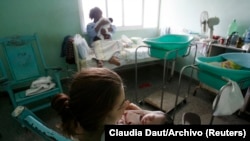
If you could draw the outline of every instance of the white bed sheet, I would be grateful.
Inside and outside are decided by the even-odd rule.
[[[125,45],[122,50],[118,53],[115,55],[119,58],[121,65],[122,66],[117,66],[109,63],[108,61],[104,61],[104,67],[112,69],[122,68],[127,66],[129,65],[130,66],[135,63],[135,53],[137,48],[137,64],[145,62],[149,63],[160,60],[158,58],[150,57],[149,53],[149,49],[145,43],[143,42],[142,38],[138,37],[128,38],[127,36],[123,35],[121,38],[121,40],[124,44]],[[74,50],[75,60],[77,67],[77,71],[80,71],[82,68],[97,67],[97,63],[95,59],[92,58],[96,58],[93,49],[90,48],[87,43],[85,39],[78,34],[76,34],[74,38]]]
[[[117,66],[109,63],[110,62],[104,61],[104,67],[112,69],[115,69],[120,67],[124,67],[127,65],[135,64],[135,54],[136,48],[140,45],[136,45],[138,46],[135,46],[128,48],[125,47],[121,52],[116,54],[115,57],[116,55],[119,59],[121,64],[121,66]],[[158,58],[150,57],[149,52],[149,48],[145,47],[139,47],[137,51],[137,63],[148,62],[152,61],[156,61],[159,60]],[[81,66],[80,64],[81,68],[96,67],[97,65],[96,61],[93,59],[91,58],[95,58],[95,56],[92,52],[90,55],[89,53],[89,59],[85,60],[80,60]]]

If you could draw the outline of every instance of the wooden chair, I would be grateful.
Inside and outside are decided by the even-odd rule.
[[[1,49],[5,58],[8,67],[5,68],[4,69],[2,64],[1,68],[6,71],[7,69],[11,76],[8,81],[0,86],[7,92],[14,107],[15,108],[21,105],[29,107],[32,111],[36,111],[50,106],[50,98],[57,94],[62,92],[62,88],[60,78],[60,71],[63,69],[56,67],[47,67],[38,38],[36,34],[33,35],[23,36],[16,36],[12,37],[0,38]]]
[[[15,108],[15,109],[12,113],[12,117],[14,117],[22,126],[27,128],[47,141],[73,141],[69,139],[60,134],[54,130],[46,126],[45,122],[44,122],[31,111],[27,108],[23,106],[19,106]]]

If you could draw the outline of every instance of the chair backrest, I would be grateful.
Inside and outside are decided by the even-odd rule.
[[[19,106],[15,108],[15,109],[12,113],[12,117],[13,117],[23,126],[29,129],[40,136],[44,139],[50,141],[72,141],[72,140],[65,137],[54,130],[45,125],[45,123],[40,119],[31,111],[25,107],[23,106]]]
[[[34,35],[30,36],[19,36],[2,38],[1,37],[0,42],[2,45],[5,56],[11,72],[12,78],[16,81],[20,81],[20,82],[32,80],[42,75],[43,73],[43,69],[41,68],[46,68],[44,57],[43,58],[41,47],[40,49],[40,44],[36,35],[35,33]]]
[[[8,82],[6,82],[3,88],[9,95],[11,101],[14,108],[20,105],[24,105],[29,107],[33,111],[39,110],[50,106],[50,98],[57,94],[62,92],[62,89],[60,77],[61,68],[54,66],[53,68],[52,66],[48,67],[45,63],[45,60],[36,34],[32,35],[0,38],[0,49],[6,62],[6,66],[8,66],[8,72],[11,76],[8,78]],[[25,88],[30,87],[27,89]]]

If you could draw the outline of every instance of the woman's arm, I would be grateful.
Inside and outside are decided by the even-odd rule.
[[[87,33],[90,39],[90,43],[92,43],[95,36],[97,36],[97,32],[95,30],[95,23],[89,23],[87,26]]]

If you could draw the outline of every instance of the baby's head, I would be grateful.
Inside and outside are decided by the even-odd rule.
[[[166,118],[164,113],[159,111],[155,111],[151,112],[147,114],[142,117],[141,122],[143,125],[155,125],[164,124],[166,122]]]
[[[113,22],[113,18],[108,18],[108,19],[110,22],[111,24]]]

